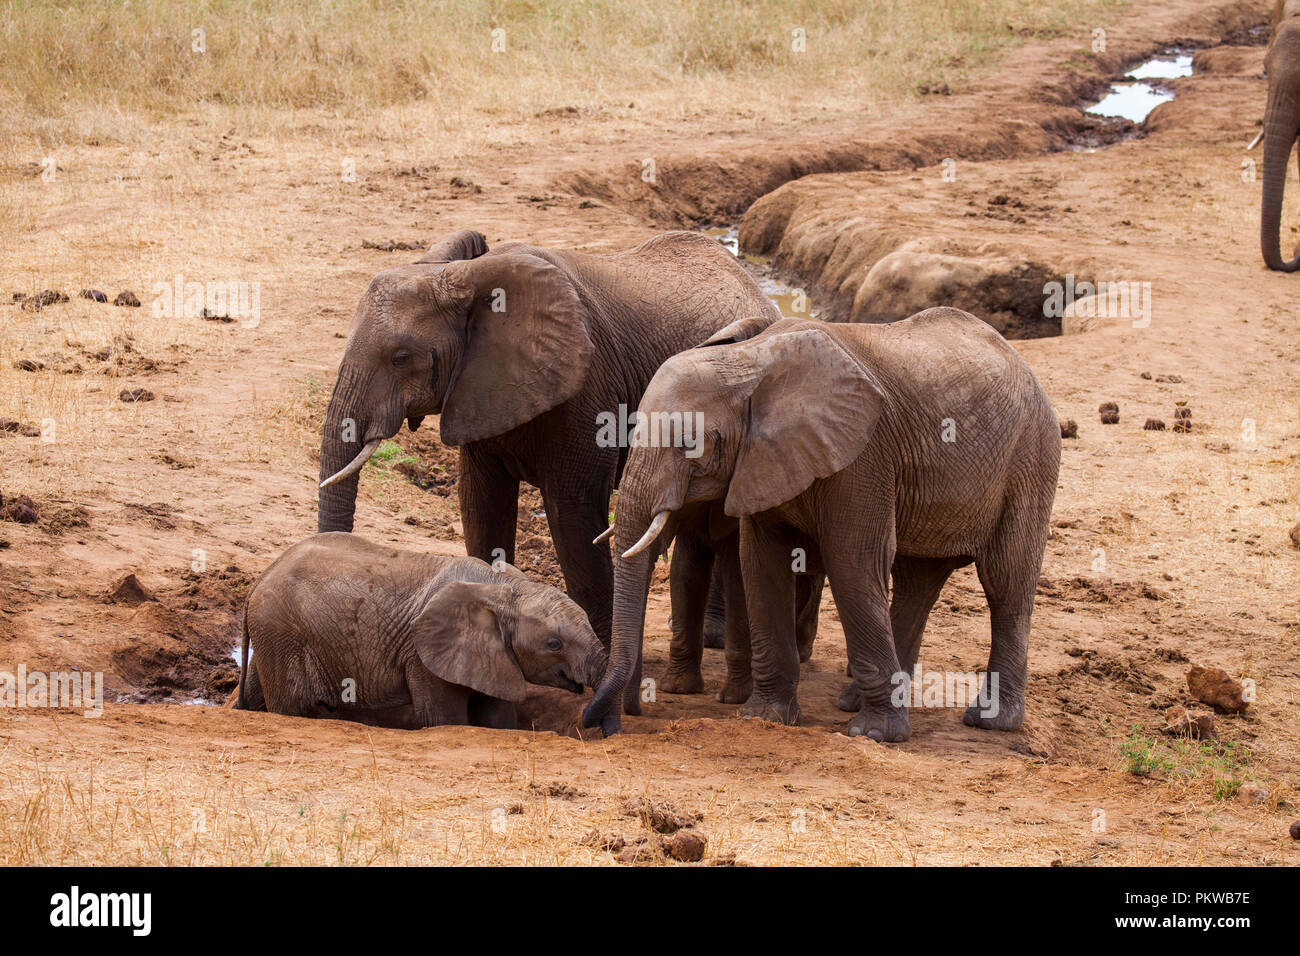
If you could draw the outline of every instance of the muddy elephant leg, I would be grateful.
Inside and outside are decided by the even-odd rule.
[[[892,590],[890,605],[890,619],[896,653],[901,672],[911,675],[917,663],[923,632],[930,612],[952,570],[964,562],[946,558],[919,558],[896,554],[891,572]],[[854,680],[844,686],[837,705],[842,711],[855,712],[861,708],[861,700]]]
[[[605,647],[609,648],[612,624],[613,568],[608,544],[593,545],[593,540],[608,528],[609,489],[605,488],[594,494],[574,498],[556,496],[543,487],[542,493],[555,550],[563,573],[568,594],[584,610],[597,637]]]
[[[725,648],[727,631],[726,618],[725,584],[719,563],[715,563],[710,585],[704,623],[704,644],[706,648],[720,649]]]
[[[671,609],[671,639],[668,670],[661,683],[661,689],[669,693],[692,694],[703,692],[704,686],[701,671],[704,617],[714,562],[713,550],[707,543],[691,533],[678,534],[674,542],[670,574]]]
[[[468,705],[469,692],[464,688],[449,684],[428,671],[419,660],[413,660],[405,666],[405,677],[417,724],[421,727],[429,727],[447,725],[465,725],[469,723]]]
[[[739,534],[732,534],[720,544],[715,565],[720,568],[725,589],[726,613],[726,635],[725,642],[726,680],[716,698],[721,702],[731,704],[744,704],[752,694],[753,684],[751,669],[751,637],[743,577],[739,556]]]
[[[1046,536],[1047,519],[1045,514],[1035,514],[1039,509],[1026,507],[1012,515],[1007,515],[986,552],[976,558],[977,573],[990,608],[991,626],[991,648],[988,666],[980,691],[980,700],[968,707],[963,718],[965,724],[986,729],[1017,730],[1023,723],[1027,677],[1027,652],[1033,606]]]
[[[514,564],[519,484],[496,459],[471,444],[460,448],[460,471],[457,488],[467,554],[490,563],[499,559]]]
[[[889,605],[889,576],[893,561],[893,507],[882,500],[868,522],[857,527],[853,536],[843,534],[821,547],[828,578],[844,630],[848,659],[861,706],[847,728],[850,736],[865,736],[884,743],[907,740],[911,733],[909,717],[899,689],[901,669],[895,647]],[[862,542],[881,542],[865,547]]]
[[[746,517],[741,523],[740,553],[752,647],[753,692],[741,709],[741,715],[797,725],[802,715],[797,700],[799,665],[794,629],[795,576],[791,568],[794,538],[787,528],[765,524]]]
[[[517,729],[518,725],[516,706],[513,702],[483,695],[477,694],[471,696],[467,707],[468,721],[475,726],[497,729]]]
[[[796,606],[797,610],[796,631],[800,663],[805,662],[811,659],[814,643],[816,638],[821,600],[825,578],[823,574],[799,574],[796,579]]]

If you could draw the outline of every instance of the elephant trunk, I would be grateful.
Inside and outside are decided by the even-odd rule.
[[[646,603],[655,554],[652,549],[626,559],[619,557],[615,562],[612,635],[607,667],[592,699],[584,710],[583,725],[589,727],[599,725],[608,737],[620,729],[620,698],[625,696],[628,713],[639,713],[639,686],[631,687],[633,677],[639,672]]]
[[[326,414],[322,432],[320,462],[320,481],[324,481],[347,467],[363,448],[364,423],[356,413],[364,386],[346,366],[340,371]],[[318,532],[342,531],[350,532],[353,528],[359,469],[318,491]]]
[[[1300,255],[1286,262],[1281,255],[1280,229],[1287,163],[1300,128],[1300,104],[1296,93],[1280,75],[1271,81],[1264,127],[1264,162],[1260,234],[1261,248],[1265,262],[1270,269],[1292,273],[1300,268]]]

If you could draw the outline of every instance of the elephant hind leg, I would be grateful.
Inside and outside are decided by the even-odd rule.
[[[825,574],[799,574],[796,579],[796,636],[800,662],[807,662],[811,658],[817,631],[821,600],[824,588]]]
[[[236,703],[236,708],[252,711],[267,711],[267,706],[254,660],[249,660],[245,677],[243,691],[243,704]]]
[[[714,559],[713,549],[691,530],[685,530],[675,538],[670,574],[671,610],[671,638],[668,669],[660,686],[668,693],[692,694],[702,692],[704,687],[701,671],[704,620]]]
[[[991,627],[991,648],[988,666],[980,691],[980,700],[968,707],[963,718],[966,724],[984,729],[1017,730],[1023,722],[1027,681],[1027,653],[1033,607],[1047,532],[1047,516],[1050,511],[1050,498],[1044,508],[1012,504],[986,551],[975,559],[977,572],[990,609]]]

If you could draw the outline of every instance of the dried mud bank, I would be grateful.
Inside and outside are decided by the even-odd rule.
[[[1211,47],[1197,54],[1198,74],[1166,82],[1177,89],[1177,97],[1156,107],[1139,128],[1141,135],[1099,151],[1072,152],[994,163],[948,162],[931,171],[812,176],[794,181],[759,199],[745,214],[739,232],[741,252],[767,258],[781,277],[806,288],[832,321],[890,322],[941,301],[978,314],[1009,338],[1036,338],[1088,331],[1118,319],[1149,324],[1151,285],[1133,277],[1132,231],[1142,226],[1133,219],[1099,222],[1097,197],[1069,185],[1089,180],[1101,191],[1124,181],[1126,169],[1145,164],[1144,151],[1200,141],[1206,131],[1202,118],[1217,113],[1226,87],[1261,92],[1262,46]],[[1238,136],[1249,138],[1254,127],[1238,120]]]

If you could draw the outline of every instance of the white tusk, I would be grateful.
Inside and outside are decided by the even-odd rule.
[[[593,545],[597,545],[609,540],[614,533],[615,526],[611,524],[608,528],[593,540]]]
[[[1248,152],[1257,146],[1264,136],[1264,130],[1262,127],[1253,141],[1245,148]]]
[[[361,469],[382,443],[383,439],[375,438],[366,443],[356,457],[343,469],[321,482],[319,487],[323,489],[347,478],[361,470]]]
[[[654,518],[644,535],[634,546],[623,553],[622,558],[629,558],[638,554],[648,548],[657,539],[668,519],[669,511],[660,511]]]

